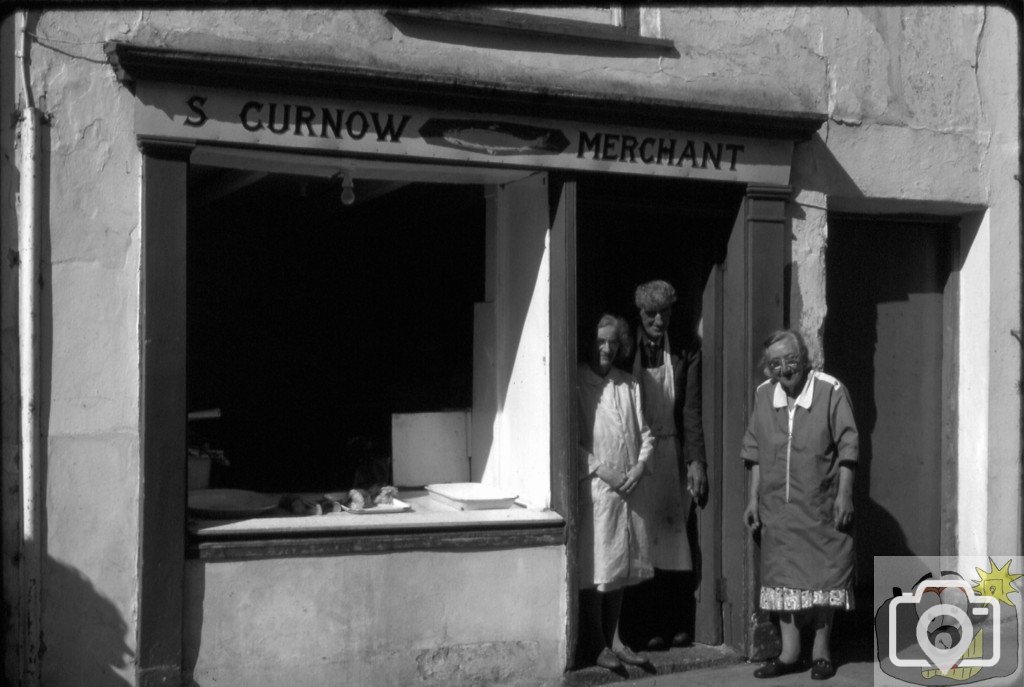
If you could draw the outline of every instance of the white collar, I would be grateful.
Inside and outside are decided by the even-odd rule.
[[[816,370],[810,369],[807,373],[807,378],[803,388],[796,400],[795,404],[809,410],[813,397],[813,390],[816,374]],[[773,396],[773,404],[774,408],[780,408],[787,407],[787,397],[785,391],[780,383],[776,383]]]

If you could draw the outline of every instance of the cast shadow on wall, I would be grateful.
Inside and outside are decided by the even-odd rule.
[[[118,687],[133,684],[124,676],[133,673],[135,654],[129,643],[129,626],[116,604],[97,589],[91,580],[78,569],[52,557],[47,553],[48,525],[45,516],[39,518],[35,540],[39,542],[41,605],[38,626],[41,630],[40,645],[40,668],[42,684],[76,684],[100,687]],[[41,155],[37,169],[39,214],[38,219],[37,260],[39,267],[38,335],[39,361],[54,360],[54,326],[52,234],[50,211],[51,166],[49,155]],[[50,427],[52,377],[53,365],[40,364],[37,396],[39,428]],[[39,128],[39,149],[46,151],[52,150],[51,129],[45,124]],[[38,432],[37,456],[49,456],[48,431]],[[37,466],[37,484],[49,484],[47,460],[40,460]],[[18,628],[18,621],[10,614],[22,612],[20,608],[4,608],[4,619],[9,628]],[[37,495],[36,506],[41,514],[46,514],[48,501],[45,490]],[[17,403],[12,403],[13,412],[4,411],[3,421],[17,425]],[[30,13],[25,31],[34,32],[39,17]],[[26,561],[21,552],[4,551],[5,555],[17,558],[22,566]],[[17,674],[17,666],[4,666],[5,675]],[[5,483],[5,489],[14,488],[17,495],[18,484]],[[18,187],[18,179],[13,179],[11,184]],[[19,652],[26,649],[19,643]]]
[[[89,685],[93,687],[118,687],[132,684],[123,675],[133,669],[135,654],[127,643],[129,627],[114,603],[100,592],[82,572],[51,557],[44,559],[44,589],[59,590],[60,600],[51,600],[54,605],[49,612],[50,619],[56,611],[61,618],[47,622],[46,604],[44,604],[44,646],[61,647],[59,663],[47,661],[43,655],[43,677],[56,683]]]
[[[822,337],[827,372],[834,374],[849,390],[861,444],[854,488],[857,610],[837,626],[837,635],[854,641],[871,635],[875,556],[937,555],[941,552],[943,417],[944,389],[943,372],[944,291],[950,276],[949,223],[830,213],[826,274],[827,310]]]

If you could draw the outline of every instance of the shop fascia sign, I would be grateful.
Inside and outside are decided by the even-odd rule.
[[[772,184],[788,184],[793,142],[786,140],[760,139],[516,117],[507,117],[364,102],[302,97],[151,83],[139,85],[136,133],[142,136],[347,154],[536,168],[549,168]]]

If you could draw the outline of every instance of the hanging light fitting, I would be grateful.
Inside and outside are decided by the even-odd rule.
[[[352,205],[355,201],[354,185],[351,173],[345,172],[343,177],[342,184],[341,201],[344,205],[348,206]]]

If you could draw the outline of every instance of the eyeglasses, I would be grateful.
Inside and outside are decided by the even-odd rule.
[[[768,368],[773,371],[780,371],[784,366],[787,368],[794,368],[799,366],[801,361],[800,356],[789,356],[782,358],[776,358],[768,361]]]

